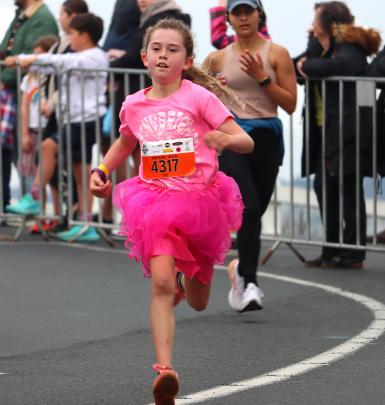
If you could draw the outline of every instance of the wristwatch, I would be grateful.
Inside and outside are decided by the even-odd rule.
[[[267,87],[271,82],[271,77],[269,76],[265,76],[259,83],[260,86],[263,87]]]

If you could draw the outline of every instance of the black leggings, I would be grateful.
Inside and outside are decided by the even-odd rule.
[[[268,129],[255,129],[249,134],[255,142],[255,146],[254,151],[249,154],[239,154],[231,151],[225,150],[220,157],[220,169],[225,173],[235,179],[240,189],[245,206],[242,225],[237,234],[237,240],[239,255],[239,274],[244,277],[245,285],[251,282],[257,284],[256,276],[260,251],[261,218],[265,211],[270,201],[274,188],[280,164],[279,147],[276,134],[272,131]]]

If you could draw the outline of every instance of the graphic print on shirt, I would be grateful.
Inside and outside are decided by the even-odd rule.
[[[182,111],[168,110],[150,114],[140,119],[138,135],[141,147],[142,166],[144,178],[150,179],[176,177],[183,181],[188,183],[192,174],[199,170],[199,158],[196,153],[199,135],[196,131],[193,119]]]

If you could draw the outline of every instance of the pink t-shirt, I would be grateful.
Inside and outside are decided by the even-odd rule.
[[[138,174],[143,181],[157,184],[163,187],[186,190],[197,189],[204,189],[211,181],[218,170],[217,152],[209,149],[203,141],[203,137],[211,130],[219,128],[232,114],[214,94],[202,87],[188,80],[182,80],[181,87],[175,93],[163,99],[156,100],[147,98],[146,94],[149,88],[140,91],[127,97],[122,106],[120,117],[121,122],[120,133],[127,136],[133,134],[139,141],[142,150],[143,142],[189,138],[193,139],[195,154],[195,162],[196,170],[192,175],[181,177],[173,177],[157,179],[144,179],[142,165]]]

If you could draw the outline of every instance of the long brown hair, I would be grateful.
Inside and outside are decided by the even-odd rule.
[[[320,9],[321,11],[319,15],[320,24],[323,30],[331,37],[332,37],[334,33],[334,29],[336,25],[342,24],[353,25],[355,17],[352,14],[348,6],[344,2],[340,1],[328,1],[326,2],[319,2],[314,5],[315,10]]]
[[[153,26],[149,27],[146,31],[144,38],[142,52],[146,52],[151,39],[152,34],[157,30],[162,29],[169,29],[179,32],[183,40],[183,44],[186,50],[186,56],[189,57],[194,58],[194,43],[192,35],[188,26],[179,20],[173,19],[164,19],[160,20]],[[182,77],[191,81],[205,88],[213,93],[225,103],[234,102],[234,96],[223,86],[218,83],[218,81],[209,75],[196,65],[194,63],[188,70],[182,73]]]

